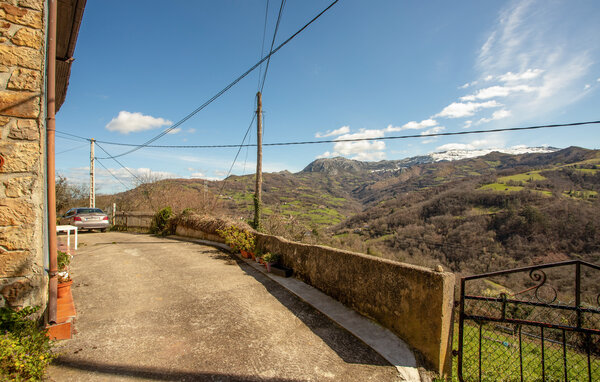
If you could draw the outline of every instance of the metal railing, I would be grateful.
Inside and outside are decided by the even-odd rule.
[[[566,261],[465,277],[461,279],[461,292],[459,304],[458,362],[457,371],[459,381],[600,381],[600,266],[580,261]]]

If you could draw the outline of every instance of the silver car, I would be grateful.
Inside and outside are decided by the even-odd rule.
[[[88,207],[79,207],[68,210],[61,218],[59,223],[62,225],[71,225],[77,227],[80,229],[98,229],[103,232],[110,226],[109,217],[101,209]]]

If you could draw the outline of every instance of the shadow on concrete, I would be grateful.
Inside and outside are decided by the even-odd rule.
[[[208,381],[249,382],[258,381],[265,382],[295,382],[300,380],[276,378],[269,378],[253,376],[236,375],[219,373],[197,372],[192,372],[172,370],[164,368],[152,367],[140,367],[118,364],[109,364],[85,361],[72,359],[64,356],[59,356],[52,364],[57,367],[72,369],[123,377],[143,378],[149,380],[172,381]]]
[[[252,267],[237,256],[215,248],[211,254],[212,258],[224,260],[229,264],[237,264],[240,269],[263,285],[269,293],[306,325],[311,331],[322,339],[337,355],[347,363],[382,366],[393,366],[373,349],[342,327],[271,279]]]
[[[92,244],[95,246],[102,245],[112,245],[116,244],[123,245],[128,245],[149,244],[162,244],[160,245],[169,244],[176,244],[178,243],[174,243],[162,241],[151,242],[153,241],[141,242],[137,241],[139,242],[132,241],[134,242],[100,242]]]

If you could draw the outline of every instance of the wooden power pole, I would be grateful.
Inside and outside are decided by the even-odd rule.
[[[257,159],[256,182],[256,186],[254,198],[255,211],[254,220],[254,228],[260,231],[261,227],[261,218],[262,174],[262,99],[261,92],[257,92]]]
[[[95,163],[94,144],[95,140],[91,138],[90,143],[91,141],[90,156],[90,184],[89,203],[89,207],[94,208],[95,208]]]

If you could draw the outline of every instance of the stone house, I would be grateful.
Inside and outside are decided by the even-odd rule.
[[[48,295],[48,234],[48,219],[46,187],[48,177],[55,174],[47,174],[46,135],[47,100],[46,85],[47,80],[48,16],[49,3],[45,0],[0,0],[0,307],[46,306]],[[56,77],[56,111],[65,99],[75,45],[86,0],[57,0]]]

